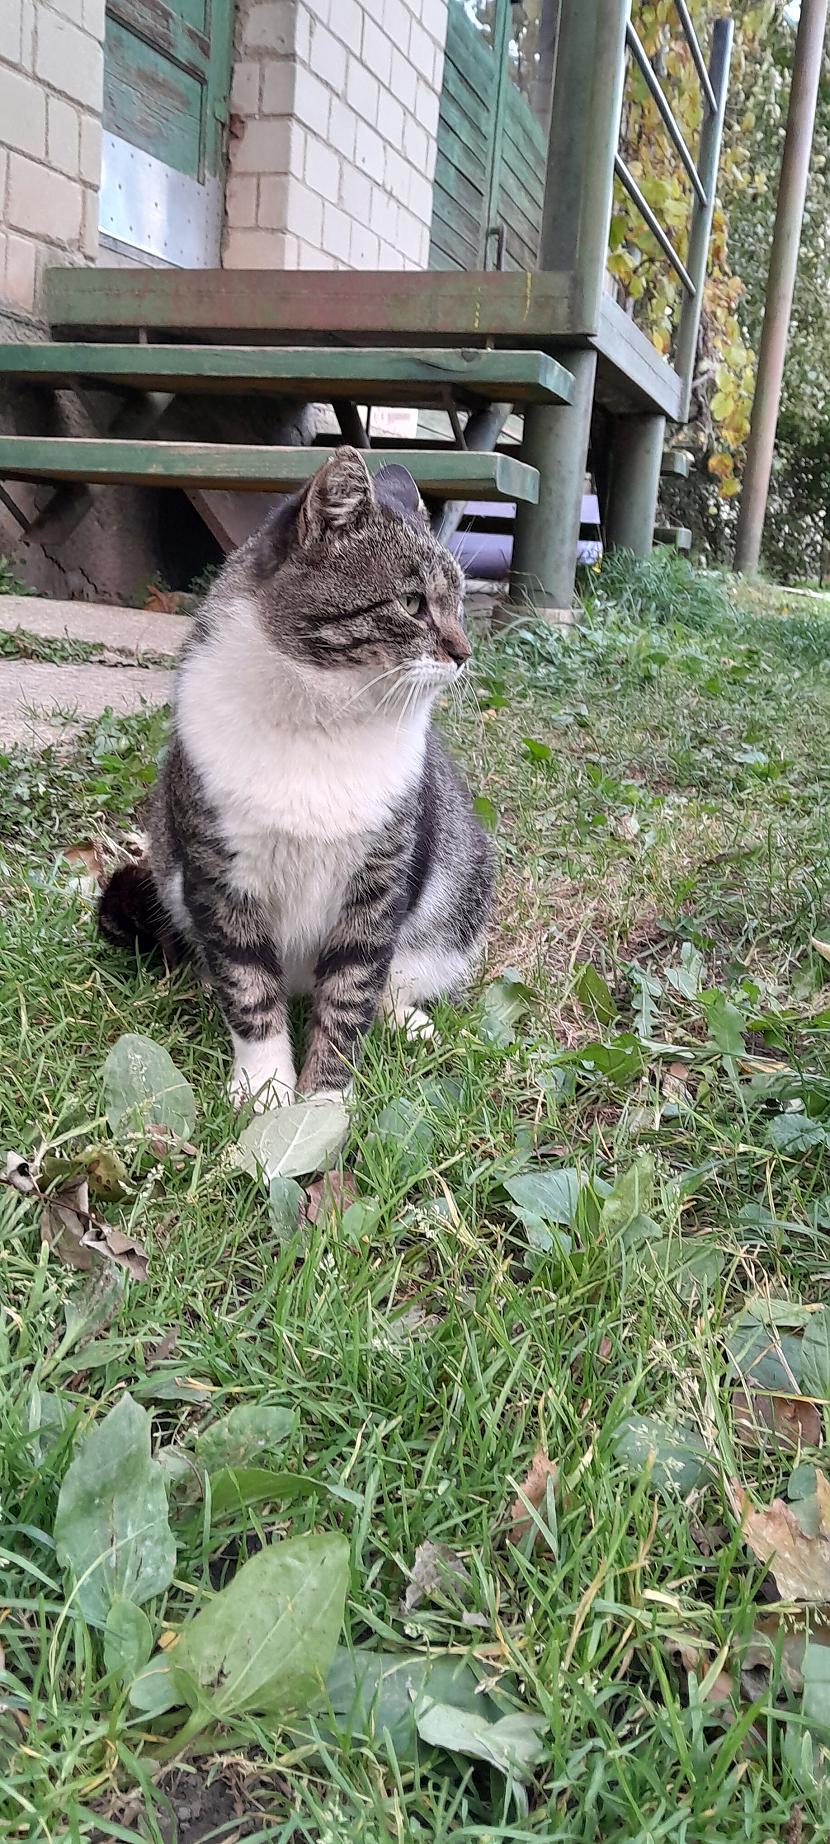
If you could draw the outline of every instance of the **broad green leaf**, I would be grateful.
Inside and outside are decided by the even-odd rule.
[[[485,990],[480,1021],[480,1033],[484,1041],[502,1048],[507,1047],[516,1040],[516,1027],[527,1014],[534,1002],[535,995],[516,972],[506,969],[501,977],[490,983]]]
[[[92,1338],[110,1323],[121,1304],[125,1283],[123,1270],[109,1262],[89,1272],[64,1302],[66,1330],[61,1349],[67,1352]]]
[[[787,1495],[789,1500],[795,1503],[814,1497],[816,1493],[816,1467],[810,1462],[801,1462],[792,1470],[787,1483]]]
[[[192,1135],[197,1109],[192,1088],[176,1067],[167,1050],[149,1038],[135,1033],[121,1036],[107,1057],[102,1071],[106,1116],[113,1133],[145,1134],[161,1129],[180,1139],[187,1139]]]
[[[711,1289],[721,1274],[725,1264],[724,1252],[706,1236],[686,1238],[675,1236],[650,1241],[643,1248],[643,1268],[646,1273],[651,1263],[670,1282],[683,1299],[691,1300],[705,1288]]]
[[[221,1420],[210,1425],[200,1434],[196,1444],[196,1456],[211,1473],[225,1467],[237,1468],[262,1463],[263,1458],[279,1451],[291,1437],[297,1422],[293,1412],[285,1408],[263,1404],[240,1404]]]
[[[325,1169],[335,1161],[348,1138],[349,1120],[344,1101],[340,1096],[309,1101],[268,1111],[257,1117],[242,1133],[235,1151],[235,1164],[256,1177],[262,1171],[269,1181],[276,1177],[293,1178],[311,1175]]]
[[[803,1335],[801,1354],[801,1382],[804,1393],[814,1399],[830,1403],[830,1308],[825,1307],[808,1318]]]
[[[744,1386],[749,1392],[788,1396],[802,1394],[802,1339],[774,1325],[765,1325],[752,1313],[744,1309],[733,1323],[726,1341],[726,1347],[733,1370]]]
[[[615,1087],[627,1086],[641,1075],[644,1067],[642,1048],[638,1039],[629,1033],[622,1033],[608,1043],[590,1043],[581,1047],[578,1053],[578,1059],[582,1066],[602,1076]]]
[[[213,1516],[218,1517],[228,1512],[253,1503],[289,1501],[293,1499],[325,1494],[328,1488],[310,1475],[278,1471],[259,1466],[226,1467],[211,1475],[211,1506]]]
[[[613,1438],[616,1456],[633,1472],[641,1472],[651,1460],[651,1479],[655,1488],[669,1495],[686,1497],[706,1474],[710,1466],[708,1452],[703,1442],[692,1429],[679,1424],[675,1425],[652,1416],[632,1416],[621,1424]]]
[[[656,1001],[663,996],[664,989],[661,981],[651,974],[640,968],[632,968],[630,977],[634,992],[634,1020],[637,1033],[640,1038],[648,1038],[652,1037],[656,1020]]]
[[[143,1610],[130,1600],[117,1599],[110,1606],[104,1630],[104,1657],[107,1670],[131,1679],[145,1666],[151,1655],[153,1644],[153,1634],[150,1622]]]
[[[801,1112],[791,1113],[777,1115],[770,1124],[767,1131],[767,1142],[778,1151],[789,1155],[793,1155],[818,1148],[826,1148],[830,1142],[827,1129],[818,1121]]]
[[[550,764],[554,759],[554,754],[550,746],[534,738],[527,737],[522,739],[522,746],[531,761],[544,764]]]
[[[420,1105],[403,1097],[389,1103],[381,1111],[374,1122],[371,1139],[383,1146],[399,1177],[414,1180],[431,1167],[434,1145],[434,1132]]]
[[[342,1234],[345,1241],[353,1245],[372,1237],[377,1228],[381,1214],[381,1207],[377,1198],[361,1198],[352,1202],[343,1213],[341,1225]]]
[[[130,1704],[144,1715],[153,1718],[181,1705],[185,1700],[174,1679],[168,1654],[158,1652],[131,1683],[128,1693]]]
[[[364,1735],[383,1756],[392,1755],[403,1765],[413,1765],[418,1759],[417,1710],[427,1698],[494,1722],[499,1716],[498,1705],[481,1688],[482,1676],[463,1658],[394,1653],[366,1648],[339,1648],[325,1686],[331,1708],[341,1727],[354,1739]]]
[[[664,969],[664,978],[680,996],[689,999],[695,998],[699,994],[704,968],[703,957],[691,942],[687,941],[682,944],[679,962]]]
[[[618,1175],[610,1192],[603,1201],[600,1214],[600,1227],[604,1233],[612,1236],[621,1234],[639,1217],[648,1215],[652,1207],[654,1190],[654,1162],[651,1153],[644,1153],[639,1156],[627,1171]]]
[[[171,1658],[172,1677],[188,1703],[212,1722],[249,1712],[272,1716],[304,1711],[322,1694],[342,1626],[349,1575],[349,1546],[341,1535],[307,1534],[264,1548],[242,1567],[230,1583],[187,1625]]]
[[[540,1168],[504,1179],[504,1188],[513,1203],[515,1213],[526,1226],[541,1222],[569,1227],[573,1225],[580,1188],[579,1173],[573,1168],[555,1169]]]
[[[72,1598],[89,1624],[104,1628],[112,1602],[123,1598],[141,1604],[163,1591],[172,1579],[177,1549],[169,1526],[163,1468],[150,1455],[151,1418],[127,1393],[79,1443],[59,1493],[54,1532],[58,1560],[72,1583]]]
[[[743,1035],[747,1022],[745,1014],[720,991],[701,993],[701,1001],[704,1006],[710,1037],[724,1056],[742,1056],[745,1049]]]
[[[416,1714],[419,1737],[427,1743],[486,1762],[510,1778],[522,1782],[531,1778],[533,1768],[545,1759],[547,1750],[543,1737],[547,1727],[543,1715],[528,1711],[518,1712],[490,1724],[482,1712],[468,1713],[447,1703],[426,1703]]]
[[[591,963],[584,963],[578,967],[575,989],[576,994],[582,1006],[593,1015],[599,1025],[609,1025],[617,1015],[617,1005],[606,982],[597,972]]]
[[[499,816],[496,806],[488,797],[478,796],[473,802],[473,810],[480,823],[485,826],[488,830],[493,831],[497,830]]]
[[[292,1178],[276,1175],[269,1182],[269,1218],[271,1227],[279,1245],[290,1241],[300,1232],[300,1214],[304,1195],[301,1186]]]

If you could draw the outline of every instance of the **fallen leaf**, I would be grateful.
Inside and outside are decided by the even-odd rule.
[[[106,1057],[102,1073],[106,1116],[113,1133],[150,1136],[165,1146],[169,1137],[176,1141],[190,1140],[197,1112],[196,1100],[192,1089],[164,1047],[143,1035],[134,1033],[121,1036]]]
[[[92,1269],[97,1260],[109,1259],[132,1275],[140,1283],[147,1279],[148,1257],[141,1245],[118,1228],[90,1215],[88,1185],[86,1179],[79,1179],[46,1197],[41,1218],[41,1238],[66,1265],[86,1271]]]
[[[540,1444],[534,1453],[530,1467],[521,1487],[521,1494],[516,1497],[511,1507],[509,1534],[514,1542],[518,1542],[533,1523],[528,1507],[528,1503],[538,1510],[545,1499],[548,1480],[556,1480],[558,1470]]]
[[[310,1176],[322,1170],[335,1160],[345,1144],[349,1131],[349,1118],[342,1096],[301,1101],[289,1108],[280,1108],[262,1113],[243,1132],[233,1152],[233,1164],[257,1178],[261,1172],[270,1180],[275,1177],[294,1178]]]
[[[416,1548],[408,1585],[402,1600],[402,1607],[405,1612],[412,1612],[425,1600],[458,1600],[460,1589],[470,1582],[468,1571],[456,1553],[450,1547],[427,1540]]]
[[[810,944],[823,960],[830,962],[830,943],[822,940],[815,936],[810,936]]]
[[[305,1215],[309,1223],[316,1224],[320,1216],[324,1219],[333,1214],[342,1215],[351,1204],[358,1201],[357,1186],[353,1175],[348,1169],[341,1172],[333,1170],[314,1180],[306,1189]]]
[[[744,1540],[760,1561],[769,1562],[781,1598],[823,1604],[830,1601],[830,1485],[821,1473],[816,1472],[816,1494],[818,1509],[817,1532],[815,1536],[805,1535],[792,1509],[782,1499],[775,1499],[770,1507],[755,1510],[744,1490],[734,1481],[731,1488],[732,1501],[741,1520]]]
[[[163,1363],[174,1356],[178,1347],[179,1333],[177,1328],[171,1327],[155,1345],[147,1348],[145,1355],[145,1360],[147,1367]]]
[[[0,1176],[0,1182],[17,1191],[20,1195],[27,1196],[37,1194],[38,1186],[32,1172],[30,1162],[18,1153],[11,1151],[6,1154],[4,1168]]]
[[[731,1397],[736,1437],[744,1447],[759,1448],[769,1445],[790,1448],[820,1445],[822,1436],[821,1416],[814,1401],[803,1398],[772,1395],[749,1394],[743,1390],[736,1390]]]
[[[93,841],[61,848],[61,857],[82,875],[91,877],[98,885],[103,885],[106,875],[106,869],[101,842]]]
[[[720,1552],[729,1541],[729,1531],[724,1523],[705,1524],[693,1518],[690,1524],[690,1533],[695,1544],[701,1554],[707,1558]]]
[[[187,608],[187,598],[183,591],[168,590],[156,583],[152,583],[148,586],[145,597],[144,607],[147,611],[164,614],[181,615]]]
[[[601,1337],[597,1351],[597,1359],[602,1362],[607,1362],[611,1355],[613,1347],[610,1337],[606,1334]]]

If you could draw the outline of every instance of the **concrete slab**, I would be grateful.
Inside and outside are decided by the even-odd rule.
[[[0,748],[16,745],[37,748],[72,736],[84,722],[101,715],[108,707],[120,715],[139,711],[146,705],[157,706],[165,704],[172,694],[173,674],[162,668],[134,666],[108,666],[100,663],[62,664],[21,660],[0,660]]]
[[[146,653],[174,657],[186,638],[190,625],[189,617],[99,604],[13,595],[0,597],[0,631],[13,632],[19,628],[48,638],[65,638],[117,649],[139,658]]]

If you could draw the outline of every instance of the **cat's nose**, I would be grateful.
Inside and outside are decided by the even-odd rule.
[[[455,622],[451,622],[441,629],[438,643],[440,652],[444,654],[446,658],[460,667],[469,659],[471,652],[471,647],[466,635],[460,625]]]

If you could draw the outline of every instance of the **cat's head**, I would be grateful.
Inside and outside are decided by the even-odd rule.
[[[301,496],[272,515],[254,542],[252,557],[260,617],[273,644],[302,670],[305,683],[313,672],[327,677],[326,693],[334,690],[334,677],[349,697],[353,686],[363,705],[390,710],[431,697],[459,674],[471,651],[463,627],[463,575],[455,560],[433,535],[417,488],[405,467],[383,466],[373,480],[358,449],[340,447],[312,478]]]

